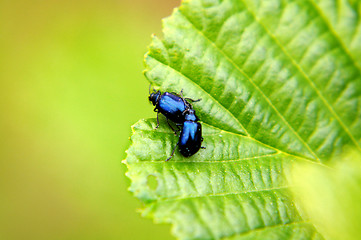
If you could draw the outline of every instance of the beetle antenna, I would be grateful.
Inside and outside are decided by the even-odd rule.
[[[149,89],[149,96],[151,94],[150,91],[151,87],[151,83],[150,82]]]

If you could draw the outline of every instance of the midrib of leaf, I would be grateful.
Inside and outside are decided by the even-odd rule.
[[[177,163],[198,163],[202,164],[221,163],[238,162],[250,160],[258,159],[262,157],[267,157],[279,155],[282,152],[276,152],[278,153],[262,155],[254,157],[245,158],[239,159],[230,160],[212,161],[201,161],[203,162],[197,161],[189,161],[191,160],[185,161],[177,161]],[[147,163],[153,163],[164,164],[163,162],[157,161],[147,161]],[[306,161],[313,163],[315,163],[314,161],[310,161],[307,159],[303,159]],[[293,156],[296,157],[298,156]],[[205,136],[204,134],[203,136]],[[291,154],[290,156],[292,156]]]
[[[283,151],[258,140],[250,136],[246,136],[233,132],[218,128],[218,127],[211,125],[214,129],[218,129],[221,132],[237,136],[239,136],[251,139],[251,140],[260,144],[268,148],[272,149],[276,151],[277,152],[273,154],[263,155],[255,157],[240,159],[229,160],[221,161],[217,161],[218,162],[233,162],[247,160],[255,159],[263,157],[280,155],[281,154],[298,159],[299,160],[304,161],[311,164],[321,165],[327,168],[328,168],[328,166],[321,163],[322,162],[317,161],[317,162],[312,159],[307,158],[302,156],[300,156],[290,153]],[[194,161],[198,163],[209,162],[213,163],[214,161],[204,161],[200,162],[198,161]],[[185,161],[188,162],[193,162],[191,161]],[[178,161],[176,162],[180,162],[182,161]],[[208,135],[203,135],[206,136]]]
[[[275,153],[271,154],[262,155],[254,157],[238,159],[219,161],[189,161],[191,160],[183,161],[179,161],[178,159],[177,163],[198,163],[202,164],[202,163],[206,164],[219,163],[238,162],[250,160],[254,159],[258,159],[263,157],[276,156],[282,154],[286,156],[292,157],[297,159],[301,161],[304,161],[311,164],[321,165],[324,167],[328,168],[328,166],[321,163],[321,162],[317,161],[317,162],[312,159],[309,159],[305,157],[296,155],[283,151],[272,146],[266,144],[250,136],[247,136],[233,132],[222,129],[217,128],[216,126],[210,125],[211,126],[215,129],[219,130],[220,132],[250,139],[253,141],[258,143],[264,146],[264,147],[272,149],[276,151]],[[165,164],[162,162],[158,161],[154,161],[150,160],[152,161],[147,161],[147,163],[161,164]],[[165,134],[169,135],[168,131],[157,130],[157,133]],[[201,136],[209,136],[216,135],[218,134],[204,134]],[[147,130],[142,130],[143,132],[147,132]],[[149,130],[148,132],[154,132],[150,130]],[[172,68],[172,70],[176,70]],[[168,65],[165,66],[169,67]]]
[[[216,193],[218,194],[206,194],[194,196],[181,197],[167,198],[159,198],[158,197],[157,202],[159,202],[175,201],[182,200],[195,199],[213,197],[219,197],[226,196],[239,195],[251,193],[258,193],[272,191],[286,190],[287,189],[292,186],[286,185],[285,186],[269,188],[261,189],[249,190],[238,192]],[[178,160],[177,163],[179,162]]]

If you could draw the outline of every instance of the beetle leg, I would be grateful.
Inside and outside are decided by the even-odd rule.
[[[201,146],[202,149],[206,149],[206,147]],[[203,137],[201,137],[201,142],[203,142]]]
[[[199,148],[206,149],[206,147],[202,146]],[[201,142],[203,142],[203,137],[201,137]]]
[[[185,98],[185,99],[190,101],[193,102],[198,102],[202,100],[201,98],[199,99],[194,100],[194,99],[189,98]]]
[[[182,100],[186,106],[190,106],[189,105],[188,101],[187,103],[183,95],[183,89],[181,89],[180,94]]]
[[[180,92],[180,96],[183,102],[187,107],[188,108],[193,109],[192,105],[188,102],[185,100],[191,100],[193,102],[197,102],[201,100],[201,99],[194,100],[189,98],[184,98],[183,93],[183,88]]]
[[[173,131],[176,136],[177,134],[176,130],[174,130],[172,126],[170,124],[168,119],[167,117],[167,122],[169,126]]]
[[[157,129],[159,126],[159,119],[158,115],[159,117],[159,112],[157,112],[157,125],[155,129]]]
[[[176,147],[177,149],[178,144],[179,143],[177,143],[172,152],[170,156],[171,157],[169,157],[165,160],[168,161],[173,157]]]

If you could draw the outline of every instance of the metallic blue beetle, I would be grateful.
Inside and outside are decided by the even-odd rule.
[[[160,91],[156,91],[158,92],[151,93],[149,97],[149,102],[150,100],[155,107],[153,111],[157,112],[157,128],[159,125],[158,114],[161,113],[168,119],[176,123],[181,124],[184,122],[184,116],[183,112],[188,108],[192,108],[191,104],[187,102],[184,98],[176,95],[172,93],[166,92],[162,94]]]
[[[188,98],[184,98],[181,91],[180,96],[170,93],[166,92],[162,94],[159,90],[150,94],[149,99],[155,107],[154,111],[157,112],[157,124],[156,128],[159,128],[159,123],[158,114],[161,113],[166,117],[168,124],[176,134],[177,133],[169,123],[168,119],[176,123],[177,127],[181,126],[181,132],[179,137],[179,141],[173,150],[171,155],[166,161],[172,158],[176,148],[178,146],[181,153],[184,157],[189,157],[196,153],[201,148],[201,144],[203,140],[202,135],[202,130],[201,125],[198,121],[199,119],[196,115],[191,104],[187,100],[194,102],[201,100],[193,100]]]
[[[197,121],[199,120],[197,116],[195,115],[195,111],[192,109],[187,109],[185,115],[185,120],[183,124],[178,143],[179,149],[179,150],[183,156],[187,157],[191,156],[197,152],[201,148],[202,140],[203,142],[202,133],[202,129],[201,124]],[[174,154],[172,153],[171,157]],[[166,160],[168,161],[170,158]]]

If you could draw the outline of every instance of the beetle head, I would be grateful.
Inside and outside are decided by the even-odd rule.
[[[196,115],[194,110],[192,109],[186,109],[183,113],[184,117],[185,115],[185,120],[187,121],[191,121],[195,122],[200,120],[199,119]]]
[[[154,106],[156,105],[159,97],[160,97],[161,93],[162,92],[158,91],[156,92],[150,93],[149,100],[150,101],[151,101]]]

